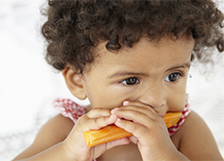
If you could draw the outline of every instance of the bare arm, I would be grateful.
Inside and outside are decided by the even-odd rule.
[[[52,155],[53,153],[55,157],[59,157],[58,156],[54,154],[57,154],[62,157],[64,155],[60,154],[60,149],[63,149],[63,144],[62,144],[64,139],[67,137],[74,125],[74,124],[69,118],[65,118],[65,117],[61,115],[58,115],[48,121],[40,130],[37,135],[32,145],[29,147],[23,152],[17,156],[14,160],[29,158],[38,154],[39,153],[43,153],[47,148],[48,153],[52,152]],[[58,147],[62,147],[62,148],[58,148]],[[41,156],[44,157],[44,156],[45,155]]]
[[[181,134],[179,150],[189,159],[192,160],[223,160],[223,159],[218,149],[217,145],[213,136],[211,132],[206,124],[200,116],[198,115],[193,111],[192,111],[187,118],[186,121],[180,131]]]
[[[115,122],[118,117],[110,115],[110,110],[108,109],[95,108],[90,111],[79,118],[75,126],[72,121],[60,115],[57,116],[45,124],[38,134],[34,142],[30,147],[17,157],[16,156],[15,160],[21,160],[25,161],[30,160],[70,160],[77,161],[75,160],[81,161],[92,160],[98,157],[102,154],[107,150],[113,147],[129,143],[129,140],[126,138],[110,142],[96,146],[92,147],[93,148],[88,147],[84,139],[83,132],[93,129],[99,129]]]

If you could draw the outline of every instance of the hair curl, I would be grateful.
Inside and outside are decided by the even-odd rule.
[[[146,36],[152,40],[158,40],[167,34],[172,39],[174,36],[177,40],[179,35],[184,35],[188,36],[192,35],[196,42],[193,53],[199,61],[204,62],[210,59],[211,53],[205,49],[216,47],[220,53],[224,50],[223,25],[224,15],[216,6],[212,0],[49,0],[47,9],[45,14],[48,18],[42,27],[42,33],[46,40],[47,44],[46,59],[48,63],[58,70],[63,70],[68,63],[73,66],[76,71],[82,73],[86,65],[93,62],[95,57],[93,49],[102,41],[107,41],[106,48],[111,51],[116,51],[120,49],[122,45],[132,47],[142,36]]]

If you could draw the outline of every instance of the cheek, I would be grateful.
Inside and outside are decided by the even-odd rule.
[[[93,109],[94,108],[102,108],[113,109],[113,108],[122,106],[123,101],[127,100],[128,98],[124,91],[120,90],[121,89],[116,87],[118,86],[109,85],[99,79],[98,79],[95,77],[91,77],[91,80],[88,76],[88,80],[87,77],[84,82],[83,82],[86,94]],[[92,81],[89,81],[90,80]]]
[[[186,103],[186,94],[182,95],[181,95],[174,97],[176,98],[171,99],[172,102],[169,104],[169,110],[172,111],[183,111],[184,108]]]
[[[169,110],[172,111],[183,111],[184,108],[187,101],[186,86],[184,83],[180,88],[177,89],[179,90],[175,90],[171,93],[173,94],[169,94],[168,99],[169,101],[168,102]]]
[[[122,105],[124,101],[129,99],[128,95],[123,92],[113,88],[103,87],[93,86],[95,87],[90,87],[86,89],[88,89],[86,92],[88,98],[91,104],[92,108],[96,108],[96,107],[100,108],[104,108],[111,109],[122,106]]]

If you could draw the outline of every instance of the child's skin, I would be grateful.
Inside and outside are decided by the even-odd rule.
[[[185,122],[177,132],[171,137],[170,137],[162,117],[168,112],[182,111],[186,102],[186,86],[190,64],[191,55],[195,42],[192,37],[183,36],[174,42],[167,37],[163,37],[159,42],[150,41],[144,37],[131,48],[123,47],[116,53],[109,52],[105,47],[106,42],[101,42],[93,52],[99,53],[94,62],[85,68],[86,70],[83,75],[77,74],[73,71],[71,66],[67,66],[63,73],[67,86],[74,96],[80,99],[88,98],[91,104],[87,109],[88,113],[82,116],[74,126],[73,122],[67,118],[59,115],[52,119],[42,128],[34,142],[30,147],[15,159],[20,159],[29,158],[26,160],[67,160],[88,161],[98,157],[98,160],[142,160],[146,161],[153,160],[223,160],[220,154],[214,139],[209,129],[202,119],[193,111],[188,116]],[[83,136],[83,132],[92,129],[99,129],[112,123],[134,134],[134,136],[110,142],[90,148],[87,146]]]

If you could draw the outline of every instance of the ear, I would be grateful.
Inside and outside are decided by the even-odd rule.
[[[62,74],[65,80],[67,86],[71,93],[76,97],[81,100],[83,100],[87,98],[84,87],[82,79],[82,75],[80,74],[75,73],[71,67],[69,66],[67,66],[62,72]]]

